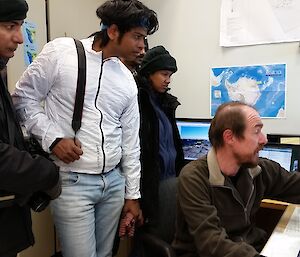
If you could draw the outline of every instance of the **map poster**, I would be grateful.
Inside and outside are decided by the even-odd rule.
[[[211,68],[210,73],[211,101],[211,116],[214,116],[218,106],[225,102],[234,101],[240,101],[248,104],[254,106],[262,118],[286,118],[286,64],[269,64],[267,65],[243,66]]]
[[[34,59],[37,55],[37,50],[36,35],[37,27],[35,23],[27,21],[26,20],[23,24],[23,29],[24,45],[23,43],[24,51],[24,61],[26,66],[28,66]]]

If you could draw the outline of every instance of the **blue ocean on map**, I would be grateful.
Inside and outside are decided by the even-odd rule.
[[[244,66],[233,67],[211,68],[211,116],[214,116],[217,108],[220,104],[230,101],[242,101],[255,107],[259,112],[261,117],[275,118],[276,117],[285,117],[286,80],[286,64],[274,64],[270,65]]]

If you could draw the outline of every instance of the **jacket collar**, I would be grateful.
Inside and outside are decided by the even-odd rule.
[[[3,70],[8,62],[9,58],[1,57],[0,58],[0,71]]]
[[[101,56],[102,59],[102,55],[103,51],[100,51],[98,52],[94,50],[93,50],[92,46],[93,47],[94,38],[95,38],[93,35],[92,37],[86,38],[81,40],[82,44],[83,44],[86,51],[95,55]],[[103,61],[111,60],[119,63],[122,63],[118,57],[116,56],[112,56],[107,58]]]
[[[209,172],[209,181],[211,185],[220,186],[224,186],[225,182],[225,178],[219,167],[218,162],[216,157],[216,153],[214,148],[211,148],[207,156],[207,160]],[[258,175],[261,173],[261,168],[258,164],[256,167],[252,168],[247,168],[247,170],[251,178],[253,179]]]

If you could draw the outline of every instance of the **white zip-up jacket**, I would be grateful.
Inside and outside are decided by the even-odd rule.
[[[85,48],[86,60],[86,89],[85,93],[81,127],[75,137],[80,140],[83,152],[79,160],[67,164],[52,156],[56,164],[60,166],[62,171],[71,171],[80,173],[97,174],[108,172],[120,163],[126,179],[126,199],[136,199],[140,197],[139,186],[140,178],[139,116],[137,97],[137,88],[132,74],[118,58],[114,57],[102,61],[102,52],[95,52],[92,48],[93,38],[81,40]],[[26,129],[40,141],[44,150],[50,152],[49,148],[56,138],[73,138],[75,135],[71,125],[74,107],[77,83],[78,62],[75,44],[73,38],[58,38],[46,44],[42,51],[24,73],[16,85],[16,89],[13,95],[13,100],[19,116]]]

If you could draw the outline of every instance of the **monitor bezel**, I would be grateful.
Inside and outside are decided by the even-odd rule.
[[[210,118],[176,118],[176,121],[191,122],[200,122],[211,123],[212,119]]]
[[[280,143],[282,138],[300,138],[300,135],[294,134],[280,134],[272,133],[268,133],[267,135],[268,143]]]

